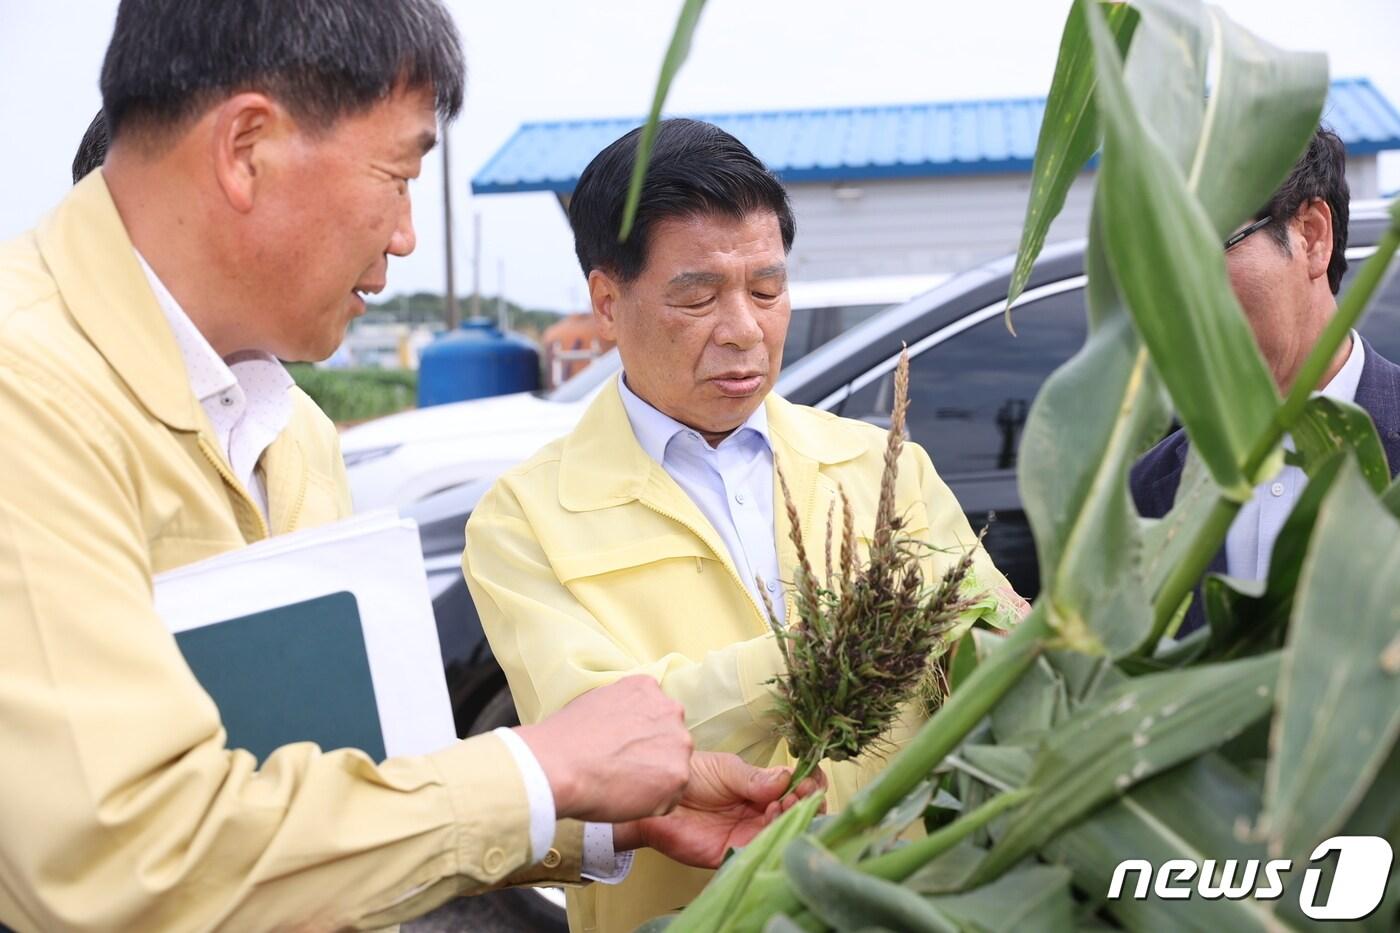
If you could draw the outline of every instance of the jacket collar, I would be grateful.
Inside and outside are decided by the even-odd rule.
[[[1392,477],[1400,467],[1400,366],[1380,355],[1365,339],[1361,338],[1365,353],[1365,362],[1356,388],[1355,403],[1370,414],[1387,455]]]
[[[564,508],[576,512],[596,510],[651,497],[664,471],[644,450],[633,432],[615,379],[607,384],[590,405],[576,429],[564,440],[559,473],[559,502]],[[862,455],[869,447],[869,441],[859,429],[843,420],[789,403],[771,392],[764,403],[775,458],[789,474],[804,461],[816,466],[844,462]]]
[[[50,270],[64,302],[80,328],[151,415],[178,431],[198,431],[201,422],[199,405],[190,388],[183,360],[170,328],[141,269],[133,247],[100,171],[91,172],[41,223],[36,234],[39,251]]]

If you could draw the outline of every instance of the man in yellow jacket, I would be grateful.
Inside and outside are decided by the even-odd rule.
[[[376,765],[362,752],[287,745],[262,762],[226,744],[217,709],[193,677],[152,604],[152,576],[179,565],[347,515],[350,504],[335,429],[277,362],[322,358],[334,350],[367,293],[384,287],[387,261],[414,248],[407,187],[443,120],[461,107],[463,61],[452,21],[436,0],[225,0],[218,5],[124,0],[104,67],[101,89],[113,139],[104,170],[92,172],[35,230],[0,246],[0,695],[0,744],[9,758],[0,776],[0,926],[20,931],[330,929],[383,926],[423,912],[451,896],[507,883],[614,876],[622,870],[614,851],[650,844],[705,865],[753,834],[772,813],[786,775],[757,771],[733,758],[694,755],[680,708],[649,678],[631,678],[587,695],[542,722]]]
[[[604,388],[572,433],[505,474],[470,518],[464,566],[486,633],[507,677],[523,723],[537,721],[586,691],[638,672],[655,677],[683,706],[698,747],[738,753],[755,765],[791,763],[775,734],[769,681],[783,665],[763,607],[765,596],[790,624],[794,614],[778,581],[792,579],[796,558],[781,494],[775,492],[775,462],[783,466],[807,542],[824,541],[829,512],[841,486],[853,501],[857,529],[873,528],[885,444],[883,431],[792,404],[770,393],[780,368],[789,315],[785,258],[795,232],[782,186],[740,142],[716,127],[685,119],[660,124],[634,228],[625,243],[617,237],[638,138],[636,130],[605,149],[582,174],[568,210],[599,330],[618,345],[625,375]],[[621,932],[688,902],[709,875],[645,852],[621,886],[568,892],[573,930]],[[925,579],[932,579],[977,542],[960,508],[920,447],[910,444],[901,463],[897,496],[909,532],[933,544]],[[983,609],[999,625],[1015,618],[1024,604],[978,548],[972,584],[990,595]],[[829,768],[829,805],[838,809],[882,764],[869,756]],[[918,727],[921,716],[911,708],[887,737],[896,747]]]

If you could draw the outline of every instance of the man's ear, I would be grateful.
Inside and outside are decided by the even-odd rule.
[[[291,116],[272,99],[261,93],[247,92],[228,98],[214,111],[212,131],[213,162],[217,181],[231,207],[243,214],[252,209],[260,182],[266,173],[268,161],[282,136],[290,129]]]
[[[1299,224],[1310,278],[1326,277],[1334,245],[1332,212],[1328,203],[1320,198],[1315,198],[1300,207],[1295,217]]]
[[[595,268],[589,273],[588,284],[591,308],[600,336],[607,341],[616,342],[617,325],[616,316],[621,295],[621,288],[619,283],[604,271]]]

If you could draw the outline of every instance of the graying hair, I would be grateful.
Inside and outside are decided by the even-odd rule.
[[[222,95],[251,90],[267,93],[310,124],[324,126],[386,98],[399,84],[432,89],[439,118],[450,121],[461,110],[466,71],[460,38],[450,15],[439,0],[122,0],[101,73],[103,108],[113,140],[132,124],[155,130],[173,127],[204,109]]]

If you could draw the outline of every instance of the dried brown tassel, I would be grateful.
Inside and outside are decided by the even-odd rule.
[[[877,514],[874,550],[882,553],[888,548],[896,526],[895,505],[899,458],[903,448],[905,423],[908,404],[909,362],[907,346],[902,351],[895,373],[894,385],[895,389],[890,426],[888,434]]]
[[[790,524],[790,538],[794,544],[798,560],[794,581],[799,599],[815,610],[818,603],[816,592],[816,580],[806,550],[797,508],[780,462],[774,461],[785,503],[785,508]]]
[[[835,501],[834,498],[829,504],[826,526],[825,555],[827,591],[836,593],[835,580],[835,567],[833,561],[833,533]]]
[[[841,553],[841,574],[843,586],[842,593],[846,593],[854,583],[855,576],[856,542],[853,508],[843,486],[838,486],[843,512],[843,533]]]

